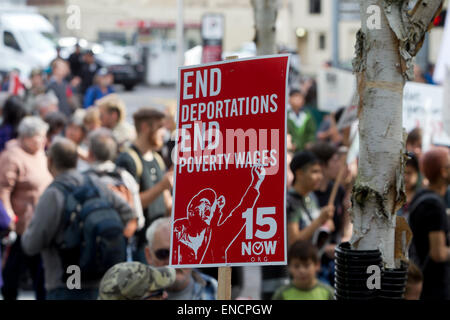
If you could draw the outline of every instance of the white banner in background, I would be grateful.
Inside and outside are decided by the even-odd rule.
[[[341,107],[346,107],[350,105],[353,99],[356,88],[356,78],[352,73],[352,72],[335,68],[327,68],[319,71],[317,79],[318,87],[318,108],[322,111],[331,112],[335,112]]]
[[[446,78],[444,82],[444,89],[443,104],[442,119],[443,117],[444,130],[446,134],[450,136],[450,66],[448,66],[446,72]]]
[[[443,124],[443,87],[412,82],[407,82],[404,88],[403,107],[403,125],[408,133],[416,127],[422,128],[423,132],[423,151],[427,151],[431,144],[450,146],[450,136],[444,131]]]

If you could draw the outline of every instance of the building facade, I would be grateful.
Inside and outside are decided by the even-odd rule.
[[[177,13],[177,0],[27,0],[28,4],[38,6],[40,12],[49,18],[61,35],[79,37],[94,41],[116,37],[130,40],[137,30],[148,30],[143,34],[147,42],[157,37],[165,37],[174,38]],[[273,0],[279,2],[277,25],[277,44],[297,50],[301,58],[303,72],[315,73],[320,66],[332,59],[333,53],[333,34],[335,34],[333,19],[333,2],[338,0]],[[186,50],[200,43],[200,26],[202,15],[206,13],[222,13],[225,18],[224,51],[235,51],[244,43],[254,41],[254,19],[251,0],[184,0],[185,42]],[[360,26],[358,10],[358,0],[339,0],[339,21],[337,33],[339,37],[338,56],[343,64],[349,66],[354,53],[356,34]],[[431,31],[429,45],[429,58],[432,63],[436,61],[443,32],[442,28],[435,28]],[[78,7],[80,21],[79,28],[73,28],[69,20]]]

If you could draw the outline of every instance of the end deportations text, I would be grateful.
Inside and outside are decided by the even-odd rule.
[[[186,72],[183,76],[184,83],[183,88],[183,100],[180,111],[180,126],[177,150],[182,153],[178,155],[178,173],[206,172],[227,169],[230,164],[235,164],[236,168],[246,168],[258,163],[271,168],[266,174],[276,174],[278,166],[279,144],[279,129],[262,129],[257,131],[253,129],[228,129],[224,132],[220,130],[219,119],[276,112],[278,108],[278,97],[276,93],[257,96],[243,97],[186,104],[190,99],[210,98],[220,94],[222,86],[221,70],[217,68]],[[271,144],[269,149],[268,144],[269,138]],[[246,148],[246,139],[248,143]]]

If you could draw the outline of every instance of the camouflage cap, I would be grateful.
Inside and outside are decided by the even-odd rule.
[[[175,269],[168,267],[155,268],[139,262],[124,262],[115,265],[106,272],[101,281],[99,289],[99,300],[139,300],[143,298],[153,291],[166,288],[175,282]]]

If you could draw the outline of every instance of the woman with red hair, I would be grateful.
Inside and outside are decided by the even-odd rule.
[[[409,220],[413,235],[413,241],[411,246],[414,254],[412,256],[422,270],[424,275],[423,290],[421,295],[421,299],[450,299],[450,255],[449,230],[448,219],[446,213],[446,206],[443,199],[450,181],[450,154],[448,148],[437,147],[432,149],[423,155],[420,163],[422,171],[429,182],[427,189],[422,190],[417,193],[411,203],[409,209],[410,213]]]

